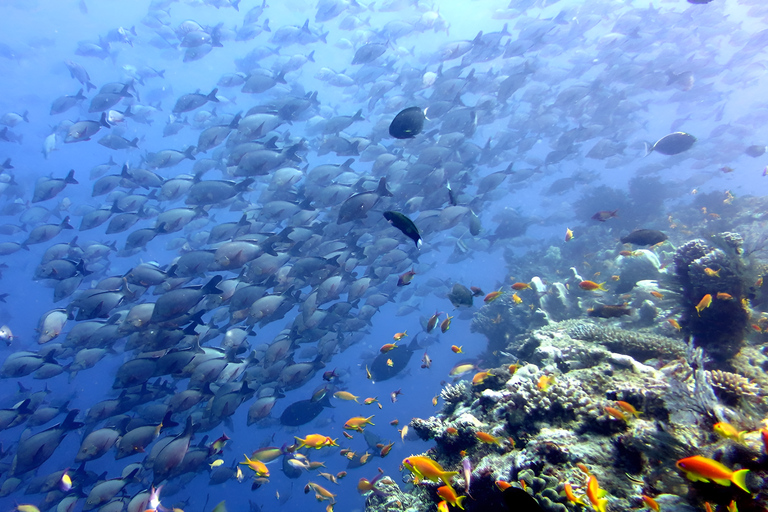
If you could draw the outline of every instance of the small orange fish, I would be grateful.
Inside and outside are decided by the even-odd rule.
[[[511,375],[514,375],[515,373],[522,365],[518,363],[516,363],[508,365],[508,370]]]
[[[574,237],[573,233],[571,229],[568,228],[566,229],[565,242],[569,242]]]
[[[394,365],[392,359],[387,359],[386,363],[388,367],[393,367]]]
[[[462,348],[461,346],[452,345],[451,348],[451,349],[454,353],[459,354],[463,353]]]
[[[390,425],[395,426],[397,426],[399,424],[399,420],[397,419],[395,419],[390,422]]]
[[[756,331],[757,332],[762,332],[762,330],[760,326],[756,324],[751,324],[752,329]]]
[[[738,508],[737,504],[735,500],[732,500],[727,506],[726,508],[727,512],[738,512]]]
[[[353,439],[353,436],[347,432],[345,431],[342,432],[345,437],[349,439]]]
[[[623,413],[619,410],[615,408],[608,406],[607,405],[604,409],[605,413],[610,416],[618,420],[625,421],[626,421],[626,419]]]
[[[619,254],[624,257],[629,257],[633,255],[632,252],[633,251],[624,250],[622,251],[620,251]]]
[[[763,277],[759,277],[761,278],[758,278],[755,284],[756,289],[757,288],[761,288],[763,284]]]
[[[555,375],[541,375],[537,382],[537,387],[542,391],[546,391],[554,384],[555,380]]]
[[[445,432],[451,435],[458,435],[458,430],[454,427],[449,427],[447,428],[446,428]]]
[[[718,292],[716,296],[717,299],[720,300],[733,300],[733,296],[725,292]]]
[[[591,473],[588,467],[583,463],[577,463],[576,465],[578,469],[582,471],[586,476],[590,476],[592,474]]]
[[[635,407],[625,401],[616,401],[616,403],[621,410],[638,418],[641,413],[635,409]]]
[[[691,481],[712,481],[721,485],[728,486],[732,483],[748,493],[750,492],[746,485],[746,476],[750,471],[747,469],[742,469],[737,471],[733,471],[719,462],[702,456],[697,455],[690,457],[678,460],[676,464],[677,468],[684,472]]]
[[[475,433],[475,437],[483,443],[500,445],[503,438],[494,436],[490,434],[483,432],[479,431]]]
[[[569,482],[565,482],[564,489],[565,495],[568,501],[577,504],[584,506],[582,499],[576,496],[573,491],[572,486]]]
[[[515,304],[519,304],[523,302],[522,298],[520,298],[515,292],[512,297],[513,301]]]
[[[720,277],[720,273],[721,269],[716,270],[716,271],[708,267],[707,266],[704,270],[705,274],[710,277]]]
[[[404,332],[399,332],[393,335],[393,339],[396,341],[400,341],[402,338],[407,336],[407,331],[402,331]]]
[[[389,453],[394,445],[394,441],[390,443],[381,448],[380,455],[382,457],[384,457],[389,454]]]
[[[658,503],[652,498],[648,496],[644,495],[641,495],[641,498],[645,505],[649,508],[655,512],[660,512],[660,507]]]
[[[677,330],[680,331],[681,329],[681,327],[677,320],[673,319],[668,319],[667,322],[673,327]]]
[[[473,376],[472,383],[473,386],[480,385],[485,381],[488,377],[493,376],[490,372],[491,371],[480,371]]]
[[[699,303],[695,306],[696,311],[697,309],[697,313],[700,317],[701,310],[702,311],[710,306],[712,302],[712,298],[711,294],[707,294],[702,297],[702,298]]]
[[[579,287],[586,291],[593,291],[597,290],[604,291],[609,291],[604,287],[605,283],[599,283],[599,284],[589,280],[579,282]]]
[[[440,327],[442,333],[446,333],[449,330],[453,316],[449,316],[441,322]]]
[[[531,287],[529,283],[528,283],[517,282],[513,284],[512,283],[511,288],[516,291],[519,291],[527,289],[531,289]]]
[[[587,484],[587,496],[593,508],[600,512],[605,512],[607,507],[608,500],[602,497],[605,495],[605,491],[600,489],[599,484],[594,475],[590,475]]]
[[[502,480],[496,480],[495,483],[496,487],[502,492],[508,488],[512,486],[511,485],[510,483]]]
[[[612,281],[618,281],[620,280],[620,276],[618,275],[612,275],[611,278]]]
[[[656,298],[660,299],[660,300],[664,298],[663,294],[657,291],[650,291],[650,294]]]
[[[381,346],[380,351],[381,353],[385,353],[397,348],[397,345],[393,343],[388,343]]]
[[[364,400],[364,404],[366,405],[370,405],[376,402],[377,402],[377,397],[369,397]]]
[[[492,302],[502,295],[503,291],[502,290],[498,290],[498,291],[491,292],[486,295],[483,301],[487,304]]]
[[[762,428],[760,431],[761,438],[763,445],[763,452],[768,455],[768,428]]]

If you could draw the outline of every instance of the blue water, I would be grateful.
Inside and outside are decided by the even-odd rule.
[[[740,60],[729,67],[729,60],[762,25],[746,4],[693,6],[682,0],[662,2],[520,2],[506,20],[507,2],[489,1],[425,3],[409,1],[373,2],[370,9],[350,7],[365,24],[353,31],[338,28],[349,11],[319,25],[314,20],[316,9],[312,1],[272,1],[258,21],[268,18],[271,30],[243,43],[228,37],[258,1],[242,0],[238,12],[230,6],[215,7],[203,2],[170,2],[162,6],[170,29],[189,19],[210,27],[223,24],[223,44],[198,61],[183,62],[183,49],[154,47],[154,29],[143,23],[151,7],[148,1],[85,0],[86,14],[75,0],[4,1],[0,23],[2,37],[0,113],[28,111],[29,120],[9,129],[24,138],[21,143],[0,141],[0,161],[11,157],[17,187],[0,198],[0,206],[30,200],[38,177],[63,177],[72,168],[79,183],[40,205],[55,210],[65,198],[75,230],[65,231],[50,241],[1,258],[5,265],[0,290],[10,296],[0,306],[0,324],[8,324],[16,336],[10,347],[0,347],[3,358],[14,351],[38,349],[35,328],[41,315],[72,300],[53,304],[51,287],[31,279],[45,249],[54,243],[93,240],[123,246],[129,232],[154,225],[154,219],[142,220],[124,234],[105,235],[106,224],[81,234],[77,229],[85,207],[109,206],[104,197],[91,198],[90,169],[110,159],[139,168],[144,153],[196,144],[200,129],[188,126],[172,137],[163,137],[163,130],[177,97],[197,91],[208,94],[223,74],[236,72],[235,61],[259,45],[279,52],[260,63],[268,69],[280,59],[314,52],[314,61],[287,75],[288,84],[318,93],[322,116],[351,115],[360,107],[365,118],[345,131],[350,136],[382,134],[395,112],[414,103],[426,103],[432,88],[424,86],[413,99],[398,99],[399,83],[369,112],[367,91],[372,86],[336,88],[316,78],[323,67],[353,75],[360,66],[350,65],[356,46],[378,40],[374,34],[392,20],[435,20],[441,31],[423,27],[390,42],[386,57],[396,72],[410,66],[420,71],[438,72],[437,50],[447,42],[473,39],[479,31],[495,32],[508,23],[512,41],[533,19],[552,24],[557,36],[522,56],[536,61],[535,85],[542,90],[541,103],[522,102],[521,96],[533,87],[529,82],[508,101],[512,106],[492,122],[479,125],[471,141],[482,148],[488,139],[507,132],[539,137],[530,150],[511,155],[501,165],[469,168],[472,182],[515,161],[515,169],[541,169],[525,183],[504,183],[497,199],[478,211],[487,234],[496,227],[495,215],[509,207],[535,220],[524,237],[500,242],[457,263],[448,262],[461,229],[434,233],[420,253],[413,284],[379,310],[361,341],[326,365],[346,371],[343,387],[362,398],[377,396],[383,408],[336,401],[312,423],[295,429],[281,427],[276,420],[246,428],[247,401],[232,417],[234,430],[222,425],[207,433],[212,440],[224,431],[232,438],[222,459],[228,465],[260,446],[289,444],[294,437],[319,432],[360,453],[367,449],[361,435],[349,441],[342,436],[342,424],[351,416],[375,414],[373,432],[396,443],[389,456],[353,470],[336,486],[311,473],[292,481],[280,472],[279,461],[270,465],[270,482],[251,492],[249,480],[208,487],[207,471],[160,497],[165,506],[187,501],[184,510],[198,512],[226,499],[229,511],[244,510],[250,501],[269,511],[279,502],[288,510],[324,508],[302,489],[310,478],[338,494],[337,511],[364,510],[364,500],[355,489],[358,479],[374,477],[378,467],[400,482],[399,461],[432,446],[410,436],[403,442],[390,420],[398,419],[402,428],[412,417],[428,417],[451,367],[464,358],[473,361],[485,348],[486,338],[470,331],[471,312],[455,312],[444,295],[454,281],[489,292],[513,281],[526,281],[534,275],[508,275],[504,255],[509,250],[515,258],[550,245],[562,245],[566,227],[579,231],[611,229],[574,215],[572,203],[604,184],[624,191],[633,177],[651,173],[670,191],[666,206],[670,213],[689,204],[695,193],[730,190],[735,195],[762,193],[764,160],[743,155],[744,145],[765,143],[765,130],[760,128],[759,93],[767,80],[758,56],[744,49]],[[110,150],[95,142],[108,132],[103,128],[91,141],[66,144],[60,138],[47,159],[41,151],[44,139],[62,122],[99,117],[86,111],[91,97],[66,113],[49,116],[51,101],[63,95],[74,95],[82,85],[68,75],[65,59],[84,65],[97,88],[108,82],[130,80],[124,66],[164,70],[164,78],[153,77],[137,87],[143,105],[156,107],[151,126],[128,119],[120,129],[127,140],[138,136],[140,150]],[[573,150],[575,158],[549,166],[541,166],[560,134],[598,118],[599,108],[588,105],[580,118],[562,118],[547,108],[565,88],[596,81],[627,101],[601,134]],[[118,394],[111,390],[115,369],[131,356],[120,351],[70,381],[68,372],[49,380],[18,379],[26,388],[51,390],[48,401],[57,404],[67,400],[84,414],[92,404]],[[448,333],[419,338],[430,345],[416,351],[407,368],[397,378],[376,384],[365,378],[364,366],[395,333],[407,330],[406,343],[423,330],[419,321],[437,311],[456,315]],[[127,257],[112,256],[80,286],[82,290],[105,276],[121,275],[142,261],[168,265],[179,252],[165,248],[173,238],[190,234],[185,231],[155,238],[143,252]],[[699,137],[689,160],[665,167],[666,157],[655,154],[645,157],[645,145],[672,131],[672,125]],[[237,87],[220,89],[216,113],[234,114],[287,93],[284,85],[259,95],[242,94]],[[312,30],[328,31],[327,43],[275,45],[268,40],[281,26],[300,25],[309,17]],[[107,59],[75,55],[78,41],[96,42],[118,27],[135,28],[132,43],[112,42]],[[72,432],[37,473],[42,475],[72,466],[82,432]],[[595,141],[611,137],[628,145],[623,156],[612,162],[583,158]],[[115,461],[111,452],[85,466],[91,471],[116,479],[127,464],[143,460],[143,454]],[[293,401],[306,399],[323,382],[319,371],[308,383],[280,399],[270,415],[275,419]],[[557,195],[544,194],[553,181],[584,172],[594,173],[594,179]],[[668,25],[638,23],[640,32],[631,38],[615,30],[617,19],[632,23],[646,9]],[[696,85],[689,92],[665,85],[667,71],[687,71],[686,65],[695,68]],[[503,73],[504,67],[524,60],[495,58],[485,62],[464,62],[463,78],[472,67],[479,73]],[[295,307],[285,318],[258,330],[250,344],[269,343],[298,313]],[[347,461],[335,450],[325,449],[310,456],[325,463],[330,474],[346,469]],[[0,432],[8,465],[25,425]],[[11,408],[18,400],[16,379],[4,379],[0,388],[0,405]],[[461,98],[468,105],[494,98],[494,87],[485,82]],[[0,500],[1,508],[10,509],[17,503],[41,503],[43,495],[24,496],[20,490]],[[318,155],[313,148],[305,155],[310,168],[325,163],[342,163],[347,156]],[[638,68],[635,77],[612,76],[609,69],[634,57]],[[165,178],[191,172],[195,162],[186,160],[174,167],[155,171]],[[216,209],[215,223],[238,221],[242,212]],[[298,121],[277,130],[303,137],[306,122]],[[396,311],[415,289],[408,301],[416,310],[402,317]],[[147,488],[151,471],[143,483],[128,486],[128,496]],[[425,349],[433,360],[431,370],[418,367]],[[0,235],[0,241],[22,241],[26,234]],[[358,161],[352,168],[367,174],[372,163]],[[213,107],[210,103],[181,117],[190,118]],[[601,18],[595,26],[583,32],[579,23]],[[203,179],[227,179],[216,168]],[[1,217],[0,223],[18,224],[18,215]],[[449,351],[452,344],[464,346],[460,357]],[[445,70],[459,64],[461,58],[441,63]],[[388,395],[399,388],[403,393],[394,404]],[[622,204],[606,204],[595,209],[622,209]],[[342,37],[352,42],[352,48],[338,48]],[[718,169],[726,164],[737,172],[725,174]],[[731,125],[725,132],[710,136],[718,127]],[[160,208],[184,206],[181,199]],[[130,99],[113,107],[124,111]],[[413,250],[406,239],[399,248]],[[204,156],[218,155],[223,145]],[[249,199],[258,204],[258,190]],[[440,121],[429,121],[426,132]]]

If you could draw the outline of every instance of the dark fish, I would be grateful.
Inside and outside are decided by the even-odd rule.
[[[383,215],[387,221],[415,242],[417,248],[420,248],[422,241],[418,229],[413,222],[413,221],[403,214],[399,212],[391,211],[387,211],[383,213]]]
[[[392,378],[406,367],[413,354],[419,347],[415,337],[414,340],[407,346],[398,346],[384,353],[380,353],[373,361],[370,367],[370,373],[374,382],[382,381]]]
[[[654,151],[669,156],[681,153],[691,148],[697,139],[693,136],[684,132],[675,132],[663,137],[654,143],[652,147],[648,150],[648,154]]]
[[[604,222],[609,219],[617,217],[618,210],[614,210],[612,211],[599,211],[592,216],[591,219],[599,221]]]
[[[664,241],[668,238],[666,234],[656,230],[640,229],[632,232],[628,235],[621,238],[621,243],[628,243],[636,245],[655,245]]]
[[[762,156],[766,151],[766,145],[751,145],[745,149],[745,154],[751,157],[756,158]]]
[[[310,399],[297,401],[286,408],[281,415],[280,420],[281,424],[288,426],[298,426],[306,424],[316,418],[322,411],[326,407],[333,407],[329,400],[329,394],[325,393],[322,398],[318,400]]]
[[[627,316],[631,315],[631,308],[626,307],[622,304],[616,305],[605,305],[599,304],[589,309],[587,313],[589,317],[608,318],[615,318],[627,315]]]
[[[502,496],[506,509],[512,512],[543,512],[544,510],[533,497],[529,495],[526,491],[518,487],[509,487],[503,491]]]
[[[390,135],[398,139],[406,139],[415,137],[422,131],[425,117],[421,108],[414,106],[405,109],[398,113],[390,124],[389,129]]]
[[[469,289],[462,285],[456,282],[452,288],[450,293],[448,295],[448,299],[450,300],[454,307],[466,306],[471,307],[473,304],[473,293]]]

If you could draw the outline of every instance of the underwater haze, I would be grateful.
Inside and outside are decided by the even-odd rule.
[[[768,377],[768,296],[762,281],[768,272],[766,86],[767,7],[762,0],[434,0],[4,0],[0,20],[0,362],[0,506],[3,510],[77,512],[332,510],[341,511],[502,511],[764,510],[768,503]]]

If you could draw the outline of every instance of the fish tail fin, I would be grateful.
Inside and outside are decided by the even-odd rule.
[[[388,190],[387,186],[386,177],[382,177],[379,182],[376,192],[379,196],[383,196],[392,197],[392,193]]]
[[[733,473],[731,480],[734,484],[749,494],[750,492],[746,485],[746,476],[750,471],[747,469],[742,469]]]
[[[76,184],[80,183],[74,178],[74,169],[71,169],[65,179],[66,184]]]
[[[206,96],[209,101],[216,102],[218,103],[219,101],[216,95],[218,91],[218,88],[215,88]]]

